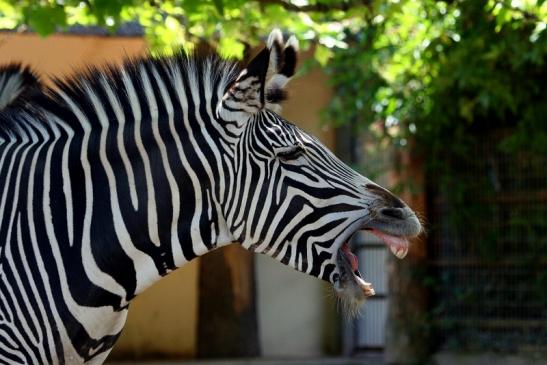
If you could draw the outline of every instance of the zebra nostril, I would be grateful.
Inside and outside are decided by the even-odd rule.
[[[381,208],[379,212],[383,215],[391,218],[400,219],[405,219],[406,215],[405,212],[405,208]]]

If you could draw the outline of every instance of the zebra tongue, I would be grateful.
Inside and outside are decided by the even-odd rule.
[[[352,253],[347,242],[345,242],[342,247],[342,251],[350,264],[353,272],[358,271],[358,260],[356,255]]]
[[[350,265],[354,275],[354,277],[358,285],[361,289],[366,297],[375,295],[375,292],[373,288],[371,283],[366,282],[362,277],[358,269],[358,260],[356,255],[352,253],[347,242],[341,247],[341,250]]]
[[[388,246],[389,246],[391,251],[397,258],[402,259],[407,255],[409,247],[409,243],[407,238],[403,237],[395,236],[387,234],[375,229],[370,230],[370,232],[379,238]]]

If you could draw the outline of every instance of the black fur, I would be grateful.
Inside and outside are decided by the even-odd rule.
[[[279,104],[283,102],[288,99],[288,94],[286,90],[278,88],[269,88],[266,92],[266,99],[268,103],[277,104]]]
[[[297,55],[296,50],[292,47],[288,47],[284,50],[283,57],[283,61],[284,59],[283,65],[280,72],[279,73],[284,75],[287,77],[291,77],[294,75],[297,63]]]

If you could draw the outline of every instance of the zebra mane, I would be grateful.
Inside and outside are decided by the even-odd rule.
[[[62,120],[76,121],[76,118],[64,118],[73,114],[67,99],[84,112],[93,113],[90,97],[93,95],[103,102],[108,103],[108,98],[105,89],[105,84],[114,92],[123,106],[128,97],[124,85],[123,76],[127,77],[131,80],[142,107],[145,96],[145,87],[142,81],[141,71],[143,67],[147,72],[156,99],[161,99],[159,89],[152,75],[158,75],[172,98],[176,99],[177,87],[175,78],[182,81],[186,93],[199,92],[202,96],[206,89],[214,97],[223,94],[236,79],[243,67],[239,62],[223,59],[215,52],[207,49],[201,50],[191,55],[181,51],[171,56],[154,57],[149,55],[135,58],[128,58],[120,65],[91,66],[70,76],[63,78],[53,78],[53,87],[46,87],[39,93],[20,96],[20,101],[12,108],[0,109],[0,139],[9,139],[21,134],[21,124],[30,123],[37,128],[53,122],[46,114],[54,114]],[[189,90],[196,85],[200,90]],[[76,129],[81,125],[72,125]]]
[[[21,101],[26,99],[33,93],[39,92],[41,88],[41,84],[38,76],[30,68],[19,63],[11,63],[0,67],[0,110],[17,104]]]

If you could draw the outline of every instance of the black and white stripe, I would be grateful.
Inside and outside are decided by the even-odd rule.
[[[27,97],[13,96],[25,101],[0,112],[0,364],[102,364],[122,330],[130,301],[154,282],[199,255],[232,242],[269,255],[301,271],[335,283],[339,270],[335,259],[338,248],[367,218],[377,196],[363,188],[370,182],[344,165],[316,140],[273,112],[283,98],[285,85],[295,71],[297,42],[291,38],[285,46],[279,31],[273,31],[266,48],[244,68],[211,54],[188,57],[183,54],[160,59],[146,58],[129,61],[120,68],[91,69],[66,81],[56,80],[56,87]]]

